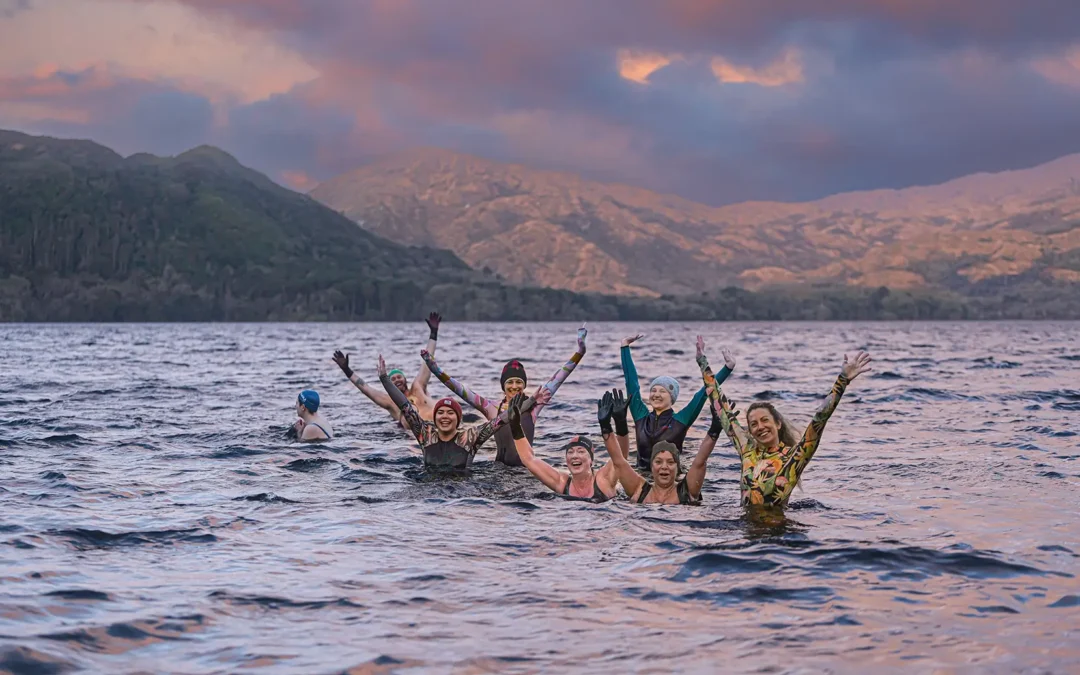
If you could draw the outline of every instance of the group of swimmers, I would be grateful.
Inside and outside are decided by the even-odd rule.
[[[470,467],[478,449],[494,437],[497,461],[510,466],[522,466],[551,490],[567,498],[599,503],[615,498],[620,484],[632,503],[700,505],[708,459],[722,431],[727,435],[741,458],[741,500],[744,505],[785,506],[818,445],[825,426],[850,382],[869,369],[870,356],[860,350],[851,361],[847,355],[833,387],[800,438],[771,402],[755,402],[746,409],[746,429],[738,421],[739,413],[720,387],[737,365],[732,355],[723,349],[724,366],[715,375],[706,357],[703,337],[697,337],[696,360],[702,375],[702,385],[687,405],[675,412],[681,386],[674,378],[663,376],[653,379],[644,401],[630,348],[642,335],[625,338],[620,349],[625,389],[608,390],[597,402],[597,419],[609,462],[595,469],[595,445],[587,435],[577,435],[563,446],[567,471],[558,470],[535,456],[533,445],[538,416],[585,356],[587,329],[577,329],[577,350],[547,382],[527,396],[528,374],[518,358],[504,364],[500,379],[502,390],[495,405],[443,370],[434,357],[441,318],[437,312],[427,318],[430,339],[421,353],[422,365],[411,386],[401,369],[388,369],[381,354],[378,359],[378,375],[382,391],[371,386],[350,367],[349,356],[337,350],[332,358],[351,382],[417,440],[427,467],[462,469]],[[289,433],[303,442],[333,439],[331,425],[318,413],[319,394],[305,389],[297,398],[298,420]],[[708,401],[712,422],[689,468],[684,470],[681,459],[685,437]],[[461,404],[452,396],[431,400],[427,390],[431,374],[487,420],[465,428]],[[637,453],[636,466],[629,463],[629,418],[633,423]]]

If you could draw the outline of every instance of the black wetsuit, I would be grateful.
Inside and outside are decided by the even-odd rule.
[[[651,456],[654,445],[662,441],[666,441],[675,445],[681,452],[689,427],[678,418],[674,410],[668,409],[658,416],[655,412],[650,411],[643,417],[634,420],[635,433],[637,446],[637,465],[639,469],[651,470]]]
[[[497,450],[495,460],[509,466],[519,467],[524,466],[518,454],[512,433],[508,425],[504,425],[494,433],[494,438]],[[535,433],[535,424],[532,414],[526,414],[521,416],[521,426],[529,443],[533,444]],[[500,405],[499,414],[503,412]]]
[[[676,482],[676,492],[680,505],[700,505],[701,499],[694,499],[690,494],[686,479],[684,478]],[[646,481],[642,488],[636,503],[642,504],[653,487],[653,483]]]

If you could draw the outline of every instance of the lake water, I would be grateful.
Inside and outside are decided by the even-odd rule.
[[[617,348],[623,335],[645,332],[634,351],[640,376],[675,375],[687,402],[700,381],[693,358],[695,334],[704,334],[713,364],[721,365],[720,346],[731,347],[739,363],[724,389],[742,406],[765,397],[803,426],[836,377],[845,351],[870,350],[874,369],[849,387],[784,518],[749,517],[739,505],[737,457],[723,435],[710,461],[702,507],[584,504],[559,500],[523,470],[491,465],[493,442],[478,455],[471,478],[425,476],[416,445],[343,377],[329,357],[337,347],[352,353],[353,367],[373,382],[378,351],[413,376],[428,329],[422,324],[124,325],[0,325],[0,672],[356,673],[621,672],[1080,672],[1080,323],[590,324],[589,353],[538,422],[537,451],[562,467],[556,448],[573,433],[597,434],[594,403],[605,387],[622,386]],[[576,324],[459,324],[445,322],[437,354],[444,367],[489,395],[497,393],[501,362],[521,356],[537,385],[574,352]],[[316,388],[339,438],[317,447],[283,440],[299,389]],[[709,424],[707,410],[688,435],[687,454],[695,451]]]

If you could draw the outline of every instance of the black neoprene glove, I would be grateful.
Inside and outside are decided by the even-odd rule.
[[[438,331],[441,320],[441,315],[436,312],[431,312],[426,322],[430,330],[429,339],[433,340],[437,340]]]
[[[598,409],[597,415],[602,434],[607,434],[612,433],[611,419],[613,414],[614,400],[611,392],[605,392],[604,396],[597,401]]]
[[[621,390],[615,389],[612,393],[613,398],[612,417],[614,424],[616,434],[620,436],[628,436],[627,413],[629,402]]]
[[[720,418],[716,411],[714,404],[710,401],[710,409],[712,416],[712,423],[706,435],[717,441],[722,431],[722,426]]]
[[[353,372],[349,365],[349,356],[344,354],[339,350],[334,352],[333,359],[341,369],[346,376],[351,379]]]
[[[508,420],[513,438],[516,440],[525,438],[525,433],[521,421],[521,406],[525,398],[522,392],[513,397],[509,403],[507,410]]]

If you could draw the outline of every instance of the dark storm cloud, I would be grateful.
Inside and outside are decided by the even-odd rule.
[[[320,73],[319,80],[255,103],[228,105],[223,128],[210,128],[196,100],[169,105],[126,95],[109,105],[110,113],[135,120],[124,147],[153,136],[145,149],[193,143],[198,132],[277,179],[286,172],[320,180],[349,169],[380,153],[417,145],[435,145],[536,166],[576,171],[591,178],[632,183],[713,203],[753,199],[807,199],[842,190],[933,183],[973,171],[1018,168],[1080,150],[1080,57],[1068,51],[1080,43],[1080,2],[1069,0],[665,0],[457,0],[321,0],[183,0],[216,22],[259,30],[298,53]],[[671,63],[633,81],[632,70],[620,74],[619,51],[664,57]],[[100,121],[96,114],[83,127],[122,135],[122,122]],[[95,92],[71,82],[72,91]]]

